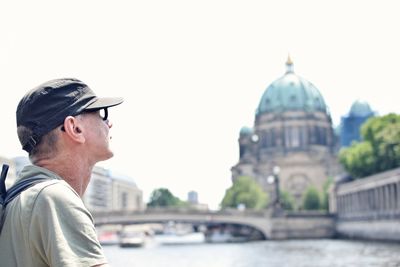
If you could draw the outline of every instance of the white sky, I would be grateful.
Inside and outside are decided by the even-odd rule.
[[[366,100],[381,115],[391,112],[400,113],[399,98],[400,24],[398,1],[258,1],[213,0],[193,1],[188,0],[118,1],[58,1],[2,1],[0,5],[0,81],[2,125],[0,143],[0,155],[10,157],[26,154],[21,149],[16,135],[15,112],[18,101],[26,91],[47,80],[62,77],[76,77],[87,83],[100,96],[123,96],[125,103],[111,110],[114,158],[100,165],[133,177],[147,200],[152,190],[159,187],[166,187],[182,199],[186,199],[188,190],[198,191],[200,201],[216,209],[231,181],[230,169],[238,160],[238,137],[241,126],[253,126],[254,112],[266,87],[284,74],[287,55],[291,54],[295,72],[313,83],[320,91],[329,107],[335,124],[347,113],[353,101],[359,98]]]

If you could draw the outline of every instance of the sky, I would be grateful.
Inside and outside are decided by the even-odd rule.
[[[164,186],[181,199],[186,200],[188,191],[198,191],[200,202],[208,204],[213,209],[218,208],[226,189],[231,186],[231,168],[239,159],[238,140],[240,127],[253,126],[255,111],[266,87],[285,73],[285,63],[289,53],[294,64],[295,73],[313,83],[321,92],[329,109],[335,126],[339,124],[341,116],[346,115],[356,99],[366,100],[380,116],[391,112],[400,113],[398,102],[399,90],[400,35],[398,29],[400,22],[398,1],[343,1],[306,0],[300,1],[175,0],[123,1],[119,0],[19,1],[0,2],[0,81],[2,125],[0,143],[0,157],[26,156],[19,143],[16,133],[15,111],[20,98],[30,89],[50,79],[65,77],[75,77],[85,82],[100,96],[121,96],[126,100],[123,104],[110,110],[112,145],[115,157],[98,165],[132,177],[144,194],[144,201],[148,201],[151,191]]]

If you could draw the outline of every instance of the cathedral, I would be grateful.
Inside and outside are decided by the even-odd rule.
[[[249,176],[254,178],[268,194],[271,202],[276,198],[274,180],[270,177],[279,176],[279,190],[288,192],[295,200],[296,209],[301,207],[303,195],[308,188],[312,186],[321,192],[328,177],[338,174],[340,167],[336,156],[338,141],[334,134],[331,117],[323,97],[317,88],[309,81],[295,74],[292,60],[289,57],[286,63],[286,73],[267,87],[261,98],[257,109],[253,128],[244,127],[240,130],[239,141],[239,162],[231,169],[233,182],[240,176]]]

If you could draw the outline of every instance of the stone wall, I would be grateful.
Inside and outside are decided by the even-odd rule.
[[[337,219],[336,230],[339,236],[351,238],[382,240],[395,240],[400,241],[400,168],[392,170],[347,183],[337,185],[333,193],[333,201],[337,206],[331,207],[333,211],[336,211]]]
[[[366,239],[373,240],[396,241],[400,241],[400,220],[367,220],[363,221],[338,221],[336,225],[336,230],[339,237],[343,237],[353,239]]]
[[[333,216],[318,212],[296,212],[298,213],[287,214],[277,217],[273,218],[272,223],[273,221],[270,238],[274,240],[291,239],[304,239],[331,238],[335,236],[335,221]]]

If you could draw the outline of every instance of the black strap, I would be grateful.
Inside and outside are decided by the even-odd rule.
[[[6,197],[6,190],[5,181],[9,167],[8,165],[4,164],[3,163],[0,179],[0,202],[2,206],[3,204],[3,202]]]
[[[5,218],[5,209],[8,203],[10,202],[22,192],[32,186],[43,181],[48,180],[48,178],[42,177],[32,177],[20,180],[16,183],[10,188],[6,192],[5,181],[9,166],[4,164],[2,170],[0,180],[0,192],[1,196],[0,199],[1,204],[0,225],[0,234],[2,229]]]
[[[10,202],[22,192],[32,186],[43,181],[48,180],[48,178],[42,177],[29,177],[31,178],[26,178],[19,181],[10,188],[7,191],[6,196],[4,200],[3,206],[5,206]]]

